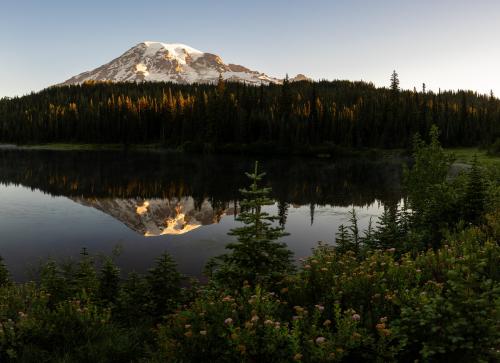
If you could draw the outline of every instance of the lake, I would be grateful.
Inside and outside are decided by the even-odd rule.
[[[176,261],[181,272],[191,276],[200,276],[207,258],[224,253],[225,244],[235,239],[226,234],[239,223],[234,220],[238,210],[239,189],[249,184],[244,172],[252,169],[255,158],[154,152],[17,150],[0,148],[0,253],[15,279],[21,282],[31,278],[39,263],[49,256],[59,260],[79,257],[83,248],[92,255],[110,254],[118,248],[122,251],[116,260],[123,272],[135,271],[145,272],[162,252],[168,251]],[[280,216],[280,222],[290,235],[282,239],[294,253],[296,259],[310,255],[311,249],[320,241],[334,243],[337,227],[348,222],[350,210],[354,207],[360,219],[360,227],[364,229],[372,218],[374,224],[386,205],[395,205],[402,199],[400,186],[402,161],[396,158],[334,160],[309,158],[260,158],[262,168],[266,171],[265,184],[273,188],[272,197],[276,202],[266,210]]]

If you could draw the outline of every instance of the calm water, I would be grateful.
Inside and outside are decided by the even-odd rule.
[[[133,270],[144,271],[151,266],[153,259],[166,250],[177,260],[180,271],[189,275],[199,276],[207,259],[224,251],[224,246],[233,239],[226,233],[238,224],[235,219],[235,205],[240,197],[238,189],[248,184],[243,172],[252,168],[253,159],[239,157],[188,155],[155,153],[29,151],[0,149],[0,254],[17,280],[27,280],[40,261],[50,256],[58,259],[77,258],[83,247],[92,254],[110,254],[117,245],[123,250],[116,260],[124,272]],[[307,256],[318,241],[333,243],[337,227],[348,220],[348,211],[354,206],[360,218],[360,226],[366,226],[370,218],[376,219],[385,205],[397,203],[400,198],[401,160],[329,160],[289,158],[262,160],[261,164],[267,173],[266,183],[273,188],[273,196],[277,204],[269,207],[270,211],[281,216],[281,221],[290,235],[283,239],[294,252],[296,258]]]

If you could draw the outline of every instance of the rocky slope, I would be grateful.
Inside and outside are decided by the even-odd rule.
[[[247,68],[243,66],[234,64],[227,64],[217,55],[200,51],[184,44],[171,44],[146,41],[136,45],[117,58],[93,70],[82,73],[65,81],[62,85],[80,84],[86,81],[136,82],[149,81],[162,81],[187,84],[192,83],[216,83],[220,74],[227,81],[238,81],[256,85],[282,82],[282,80]],[[307,80],[308,78],[303,75],[299,75],[290,80]]]

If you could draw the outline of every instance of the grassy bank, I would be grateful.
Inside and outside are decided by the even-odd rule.
[[[3,148],[12,148],[24,150],[41,150],[64,151],[120,151],[124,150],[143,151],[166,150],[160,144],[155,144],[131,145],[127,147],[121,144],[92,144],[70,143],[49,143],[47,144],[19,145],[8,145]]]
[[[457,163],[471,164],[475,156],[479,164],[486,166],[500,166],[500,156],[488,154],[487,150],[480,149],[476,147],[470,148],[449,148],[445,151],[452,153],[455,157]]]
[[[311,146],[305,145],[300,147],[280,146],[270,143],[238,144],[228,144],[215,146],[210,144],[197,144],[187,143],[179,147],[171,148],[166,145],[156,143],[148,144],[134,144],[126,147],[122,144],[93,144],[71,143],[49,143],[45,144],[28,144],[24,145],[0,144],[0,149],[9,149],[51,151],[116,151],[159,152],[178,152],[198,154],[242,155],[259,157],[280,156],[300,156],[327,159],[332,159],[346,157],[361,157],[373,159],[388,158],[397,158],[409,156],[407,150],[401,149],[354,148],[349,148],[332,145],[327,145]]]

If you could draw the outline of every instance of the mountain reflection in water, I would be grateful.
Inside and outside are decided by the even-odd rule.
[[[36,265],[40,259],[50,256],[61,258],[76,256],[83,246],[93,253],[108,253],[115,244],[123,244],[124,250],[119,262],[123,270],[145,270],[163,250],[169,251],[177,261],[182,272],[195,275],[199,274],[207,258],[223,252],[225,244],[232,240],[226,233],[237,224],[234,220],[240,197],[239,189],[249,184],[244,172],[251,169],[254,158],[230,156],[193,155],[156,152],[129,153],[110,151],[45,151],[0,149],[0,203],[4,203],[0,209],[0,252],[17,277],[22,276],[27,265]],[[319,239],[332,242],[338,225],[346,222],[346,214],[352,206],[360,209],[361,226],[380,213],[384,205],[395,206],[400,200],[401,160],[394,158],[370,160],[362,158],[358,159],[325,160],[309,158],[259,158],[266,175],[264,182],[273,189],[272,196],[276,203],[268,210],[279,215],[281,223],[291,235],[283,239],[299,258],[308,253]],[[153,244],[144,242],[144,236],[152,238]]]
[[[79,204],[97,209],[109,215],[118,220],[134,231],[148,237],[167,235],[177,235],[189,232],[201,226],[219,222],[223,215],[234,215],[234,206],[226,208],[214,209],[208,200],[204,200],[201,205],[197,205],[192,197],[186,197],[167,199],[149,199],[149,200],[130,198],[131,199],[107,198],[88,198],[72,197],[71,199]]]

